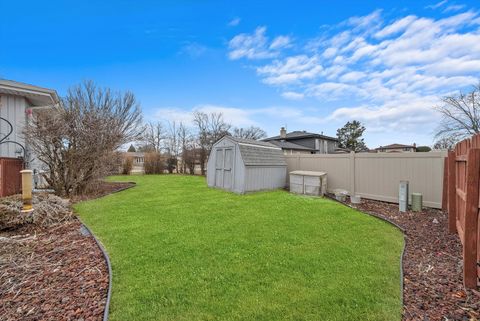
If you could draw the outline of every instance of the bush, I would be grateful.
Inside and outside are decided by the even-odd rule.
[[[133,157],[126,157],[123,162],[122,165],[122,174],[127,175],[129,175],[133,167]]]
[[[160,153],[156,152],[149,152],[144,154],[144,168],[145,174],[163,174],[165,166],[163,158]]]

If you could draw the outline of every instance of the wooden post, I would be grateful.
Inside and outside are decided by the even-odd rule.
[[[448,224],[450,233],[456,233],[456,168],[456,156],[455,151],[449,151],[448,154]]]
[[[444,170],[442,196],[442,210],[444,211],[448,211],[448,157],[445,157],[444,160]]]
[[[480,168],[480,149],[476,148],[474,149],[470,149],[467,155],[467,169],[466,200],[463,250],[464,262],[464,285],[468,288],[476,288],[477,284],[477,231],[479,203]]]

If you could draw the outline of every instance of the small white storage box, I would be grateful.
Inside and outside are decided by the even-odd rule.
[[[294,171],[290,173],[290,192],[300,194],[312,195],[317,196],[322,196],[326,193],[327,187],[327,172],[305,171]]]

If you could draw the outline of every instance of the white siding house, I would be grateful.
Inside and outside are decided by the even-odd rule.
[[[59,104],[59,99],[55,90],[43,88],[13,81],[0,79],[0,157],[24,158],[26,168],[38,171],[41,170],[42,165],[31,151],[28,143],[25,139],[23,133],[28,120],[37,109],[51,108]]]

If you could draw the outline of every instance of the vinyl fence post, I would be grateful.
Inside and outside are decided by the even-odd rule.
[[[354,196],[355,194],[355,152],[353,151],[351,151],[349,156],[350,160],[350,196]]]

